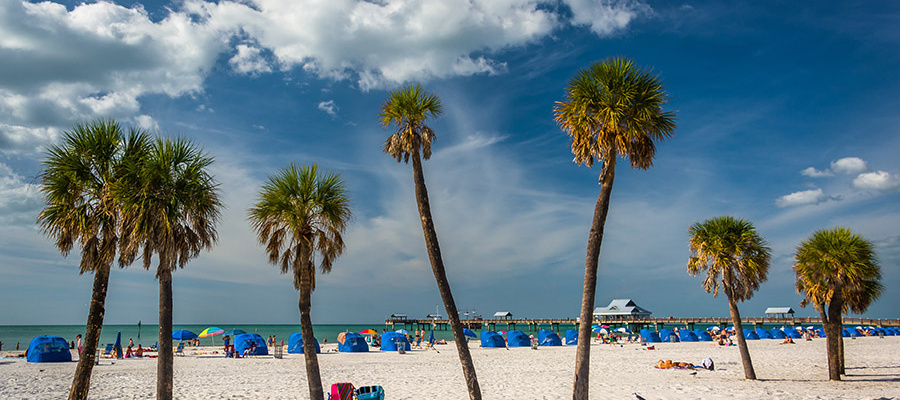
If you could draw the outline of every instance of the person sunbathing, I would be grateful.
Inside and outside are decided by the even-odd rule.
[[[795,344],[795,343],[790,336],[786,336],[782,343],[780,344]]]

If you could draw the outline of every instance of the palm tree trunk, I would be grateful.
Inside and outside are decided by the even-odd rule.
[[[174,363],[172,328],[173,303],[172,288],[172,278],[171,269],[162,267],[158,277],[159,281],[159,325],[157,373],[157,400],[169,400],[173,399],[173,378],[174,374],[173,361]]]
[[[596,203],[592,224],[587,245],[583,293],[579,323],[579,333],[576,351],[575,374],[573,393],[573,400],[587,400],[589,396],[589,380],[590,358],[591,330],[596,289],[599,257],[612,188],[615,176],[616,154],[612,153],[608,155],[600,177],[601,190]]]
[[[832,341],[825,341],[828,349],[829,365],[829,380],[841,380],[840,375],[844,373],[843,368],[843,357],[842,348],[843,344],[842,325],[842,315],[843,301],[841,288],[837,288],[828,305],[828,319],[831,326],[831,332],[826,332],[827,338],[832,338]]]
[[[311,307],[311,287],[309,278],[305,279],[300,278],[300,282],[302,282],[299,292],[299,307],[301,319],[301,328],[304,354],[309,391],[311,400],[324,400],[324,391],[321,379],[319,366],[315,346],[315,339],[310,315]],[[302,273],[314,273],[313,266],[307,265]]]
[[[415,150],[413,154],[413,165],[415,192],[426,244],[426,248],[428,253],[438,288],[450,323],[466,382],[470,400],[481,400],[481,393],[474,365],[458,313],[445,272],[437,236],[430,209],[430,205],[419,152]]]
[[[743,331],[741,321],[741,317],[736,303],[728,290],[726,288],[726,293],[728,300],[731,315],[733,323],[744,370],[745,372],[745,378],[749,380],[756,380],[756,377]]]
[[[110,266],[106,265],[94,272],[93,291],[86,328],[84,347],[78,361],[68,399],[73,400],[83,400],[87,399],[90,386],[91,373],[96,360],[96,354],[105,312],[105,299],[107,294]]]
[[[837,353],[837,338],[840,333],[835,334],[833,327],[833,322],[828,317],[826,305],[823,305],[820,313],[823,323],[823,327],[826,337],[826,353],[828,365],[829,377],[830,380],[840,380],[840,376],[839,369],[836,365],[838,361]]]

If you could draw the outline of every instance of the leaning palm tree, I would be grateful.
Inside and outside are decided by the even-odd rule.
[[[880,268],[872,243],[846,228],[839,227],[834,229],[816,231],[810,238],[799,245],[796,251],[794,269],[797,279],[796,285],[797,291],[805,296],[800,305],[804,306],[811,303],[820,314],[826,334],[826,346],[830,380],[841,380],[840,375],[844,373],[844,363],[842,329],[842,314],[852,311],[856,313],[863,313],[882,291]]]
[[[737,303],[751,298],[754,291],[758,289],[760,283],[766,281],[770,260],[770,251],[764,238],[759,235],[751,222],[729,216],[722,216],[692,225],[689,230],[691,256],[687,265],[688,274],[696,276],[705,270],[706,276],[703,285],[705,290],[717,297],[720,287],[726,295],[742,361],[746,379],[755,380],[756,377],[742,328],[741,319]]]
[[[102,326],[111,265],[115,256],[120,237],[121,202],[111,190],[121,178],[124,163],[136,154],[135,149],[140,149],[146,141],[146,136],[135,130],[126,138],[118,124],[111,120],[99,120],[91,123],[78,125],[72,130],[64,133],[62,143],[50,147],[43,165],[41,190],[47,203],[37,219],[43,232],[55,240],[57,248],[66,256],[78,242],[81,252],[80,273],[90,272],[94,273],[93,292],[86,327],[85,344],[77,365],[68,399],[87,399],[91,374]],[[120,266],[128,265],[120,257]]]
[[[558,102],[554,108],[556,122],[571,138],[571,144],[576,163],[592,167],[595,159],[602,164],[599,180],[601,187],[596,204],[587,246],[583,295],[580,315],[573,399],[588,399],[590,357],[590,338],[597,279],[599,256],[615,173],[616,159],[620,157],[630,160],[632,168],[645,169],[651,167],[656,148],[653,142],[671,137],[675,128],[675,112],[662,111],[668,98],[658,77],[634,65],[632,61],[621,58],[614,58],[597,62],[578,72],[567,86],[564,101]]]
[[[319,175],[317,165],[298,167],[292,164],[269,179],[262,188],[257,203],[249,211],[249,219],[256,232],[259,243],[265,246],[270,264],[280,265],[282,273],[292,273],[295,290],[299,291],[299,304],[303,345],[310,399],[323,400],[324,395],[316,353],[314,335],[310,312],[311,308],[311,294],[316,288],[315,270],[317,253],[321,257],[320,266],[322,273],[329,273],[336,258],[342,253],[344,246],[342,235],[351,217],[348,195],[340,175],[333,173]]]
[[[157,399],[173,399],[173,388],[172,316],[173,312],[172,274],[177,268],[185,266],[189,260],[198,256],[201,250],[211,248],[217,237],[215,225],[219,217],[221,206],[217,185],[207,168],[213,163],[213,158],[202,153],[196,146],[185,140],[168,140],[158,139],[148,150],[143,160],[128,165],[126,177],[116,189],[124,203],[123,224],[125,234],[122,257],[131,262],[140,252],[144,268],[150,269],[154,253],[158,258],[156,277],[159,282],[159,357],[157,365]]]
[[[385,128],[396,124],[397,130],[386,140],[383,151],[400,162],[407,162],[412,158],[415,193],[424,234],[426,247],[440,294],[450,323],[465,378],[470,399],[481,399],[481,392],[472,360],[457,309],[446,274],[434,225],[422,165],[422,159],[429,159],[431,155],[431,144],[435,137],[434,131],[424,123],[430,117],[438,117],[442,111],[442,105],[437,95],[425,91],[416,83],[391,92],[389,98],[382,107],[379,115]]]

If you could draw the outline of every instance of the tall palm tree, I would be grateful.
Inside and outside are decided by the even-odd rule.
[[[202,153],[196,146],[185,140],[158,139],[150,146],[142,160],[128,165],[123,184],[117,186],[117,190],[124,203],[123,226],[127,235],[122,257],[130,262],[141,252],[144,268],[150,269],[153,254],[157,254],[158,262],[156,276],[159,282],[159,357],[157,365],[157,399],[171,399],[173,395],[172,315],[173,311],[172,274],[177,268],[185,266],[189,260],[198,256],[201,250],[211,248],[217,239],[216,225],[221,207],[217,185],[207,168],[213,163],[213,158]]]
[[[861,236],[853,233],[847,228],[839,227],[829,230],[817,230],[810,238],[799,245],[796,251],[794,269],[797,279],[796,285],[797,291],[805,296],[802,306],[812,303],[815,309],[820,313],[826,333],[826,345],[830,380],[841,380],[840,375],[844,373],[844,363],[842,329],[842,314],[852,311],[856,313],[863,313],[882,291],[880,268],[873,244]]]
[[[431,145],[435,137],[434,131],[424,123],[430,117],[438,117],[442,111],[442,105],[437,95],[427,92],[417,83],[399,89],[390,93],[389,98],[382,107],[380,115],[383,126],[388,127],[396,124],[397,130],[385,142],[383,151],[399,161],[407,162],[412,158],[415,193],[427,250],[437,284],[451,327],[467,385],[468,394],[471,400],[481,399],[481,392],[472,360],[457,309],[446,274],[434,225],[422,165],[422,158],[428,160],[431,156]]]
[[[146,141],[146,135],[135,130],[126,138],[119,124],[111,120],[99,120],[91,123],[77,125],[73,130],[64,133],[62,143],[50,147],[43,165],[41,188],[46,204],[37,218],[43,232],[55,240],[57,248],[66,256],[78,242],[81,252],[80,273],[90,272],[94,273],[93,292],[87,321],[84,347],[77,365],[68,399],[86,399],[89,391],[91,374],[103,322],[110,269],[115,256],[120,237],[119,225],[122,212],[120,201],[114,194],[112,189],[121,178],[123,164],[133,157]],[[120,266],[128,265],[120,257]]]
[[[599,180],[601,187],[596,204],[587,246],[583,294],[579,324],[579,337],[576,352],[575,380],[573,394],[574,399],[588,399],[590,356],[590,339],[596,288],[599,256],[614,178],[617,157],[628,159],[632,168],[645,169],[650,168],[656,150],[654,142],[672,137],[675,127],[675,112],[662,111],[668,98],[658,77],[634,65],[633,61],[622,58],[612,58],[601,62],[596,62],[579,72],[569,81],[563,101],[557,103],[554,108],[556,122],[571,138],[571,144],[576,163],[592,167],[595,159],[602,164]]]
[[[755,380],[756,377],[742,328],[741,319],[737,303],[751,298],[754,291],[758,289],[760,283],[766,280],[771,257],[765,239],[758,234],[751,222],[729,216],[720,216],[691,226],[689,230],[690,237],[689,241],[691,254],[686,268],[690,275],[696,276],[705,270],[706,276],[703,285],[705,290],[717,297],[720,287],[727,297],[731,316],[743,364],[746,379]]]
[[[314,334],[311,319],[311,294],[316,288],[315,270],[317,253],[321,258],[320,263],[321,273],[329,273],[336,258],[342,253],[344,246],[342,235],[351,217],[348,195],[340,175],[333,173],[319,175],[317,165],[298,167],[291,163],[288,167],[268,179],[262,188],[257,203],[249,211],[249,219],[256,232],[259,243],[265,246],[270,263],[280,265],[282,273],[292,273],[294,286],[299,292],[299,304],[303,345],[310,396],[311,400],[323,400],[324,395],[316,353]]]

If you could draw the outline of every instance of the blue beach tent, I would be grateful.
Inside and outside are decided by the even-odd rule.
[[[698,336],[693,331],[686,329],[684,329],[679,331],[679,339],[683,342],[698,342],[699,340]]]
[[[757,335],[760,339],[774,339],[769,331],[762,328],[757,328],[755,331]]]
[[[743,329],[744,337],[745,335],[745,340],[759,340],[760,338],[755,331],[754,331],[750,329]]]
[[[251,346],[251,343],[256,343],[256,351],[251,355],[268,355],[268,349],[264,339],[259,334],[253,333],[246,333],[235,336],[234,341],[234,346],[239,355],[243,355],[245,350]]]
[[[770,334],[772,339],[785,339],[787,336],[783,330],[777,328],[773,328],[772,330],[771,328]]]
[[[360,334],[352,332],[348,332],[345,334],[344,343],[339,344],[338,348],[339,352],[369,352],[369,347],[365,340]]]
[[[72,361],[72,356],[69,348],[69,344],[64,338],[56,336],[37,336],[31,341],[27,351],[27,362],[68,362]]]
[[[660,337],[663,342],[680,342],[679,338],[677,334],[671,330],[667,329],[660,329],[659,334]]]
[[[713,340],[711,335],[710,334],[707,330],[697,328],[697,329],[693,330],[699,341],[711,341]]]
[[[531,340],[529,336],[520,331],[516,330],[512,330],[507,332],[507,343],[508,347],[531,347]]]
[[[381,339],[381,344],[380,351],[398,351],[399,347],[402,345],[405,351],[411,351],[411,345],[405,335],[395,332],[387,332],[382,334]]]
[[[481,343],[481,347],[490,348],[505,348],[506,346],[505,342],[502,336],[495,332],[486,330],[482,330],[480,339]]]
[[[568,329],[570,330],[566,330],[565,335],[566,340],[565,343],[567,345],[577,345],[578,339],[578,331],[576,330]]]
[[[540,346],[562,346],[562,341],[558,334],[552,331],[543,329],[538,332],[538,340]]]
[[[652,343],[661,342],[660,334],[656,332],[651,331],[648,329],[643,329],[640,331],[640,335],[643,342]]]
[[[892,327],[890,328],[885,328],[886,334],[889,336],[894,336],[898,335],[898,332],[896,328],[892,328]]]
[[[302,332],[295,332],[290,335],[288,343],[288,354],[304,354],[304,348],[302,340]],[[316,353],[321,353],[319,342],[315,339],[315,347]]]
[[[792,329],[785,332],[785,334],[793,339],[802,339],[802,333],[800,330]]]

